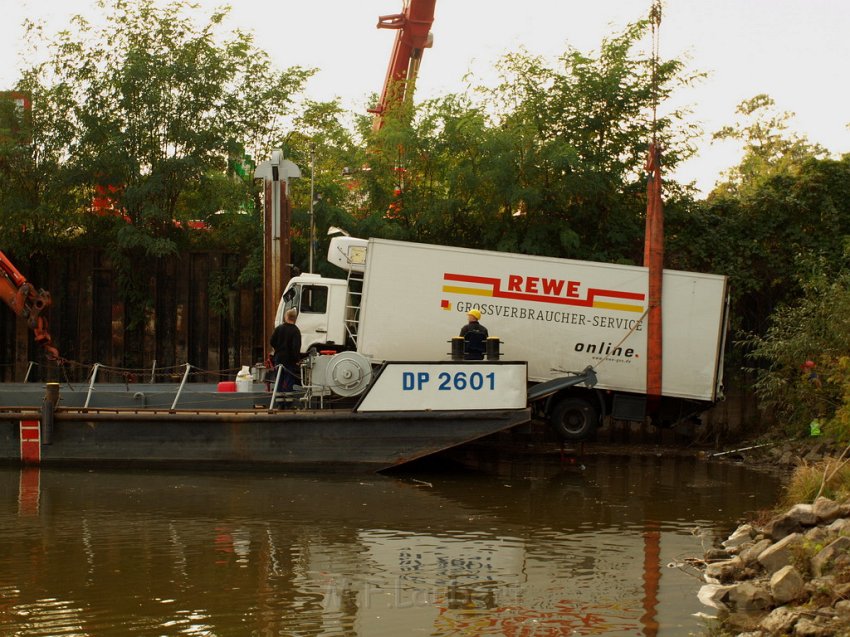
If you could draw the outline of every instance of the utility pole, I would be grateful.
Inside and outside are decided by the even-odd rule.
[[[254,174],[255,178],[264,180],[264,228],[263,325],[264,329],[263,343],[267,344],[275,325],[275,315],[278,302],[290,275],[291,257],[291,229],[290,180],[301,177],[301,170],[292,162],[284,158],[282,149],[274,149],[271,154],[271,159],[260,163],[256,168]],[[247,352],[240,355],[242,361],[246,360]]]
[[[315,228],[314,217],[315,191],[315,142],[310,141],[311,161],[311,177],[310,200],[310,221],[309,244],[309,273],[313,273],[314,259]]]

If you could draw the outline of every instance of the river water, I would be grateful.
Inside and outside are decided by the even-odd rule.
[[[674,635],[703,634],[705,624],[693,614],[705,610],[695,598],[701,583],[686,558],[699,557],[713,540],[725,538],[745,515],[775,503],[779,482],[739,466],[683,458],[602,456],[504,468],[498,474],[421,470],[390,476],[335,476],[200,472],[0,469],[0,636],[194,635],[199,636],[437,636]]]

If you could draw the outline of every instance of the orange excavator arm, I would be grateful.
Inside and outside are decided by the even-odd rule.
[[[35,341],[44,348],[49,360],[61,360],[57,348],[53,345],[52,338],[48,331],[47,321],[43,314],[51,304],[50,293],[42,289],[36,290],[15,267],[2,251],[0,251],[0,298],[19,316],[26,320],[28,325],[35,335]]]
[[[374,130],[379,130],[383,123],[382,115],[392,102],[402,102],[411,95],[424,49],[431,47],[433,41],[430,30],[433,23],[436,0],[405,0],[402,13],[380,16],[376,27],[397,30],[394,46],[392,51],[382,92],[378,106],[369,110],[376,115],[373,126]]]

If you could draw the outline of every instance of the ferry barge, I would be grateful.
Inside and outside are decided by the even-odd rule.
[[[0,462],[36,465],[69,464],[186,466],[337,471],[382,471],[530,421],[531,417],[526,390],[527,364],[497,361],[386,362],[373,371],[369,363],[350,351],[330,356],[317,356],[311,363],[311,383],[283,396],[266,390],[265,384],[254,382],[248,391],[219,391],[220,387],[212,384],[93,383],[78,388],[60,384],[6,383],[0,386]],[[341,404],[330,399],[345,399]]]

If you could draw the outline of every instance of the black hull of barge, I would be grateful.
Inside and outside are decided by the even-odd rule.
[[[0,411],[0,462],[19,464],[125,466],[214,467],[262,470],[379,471],[397,466],[530,421],[530,409],[463,411],[380,412],[364,413],[341,410],[273,411],[206,411],[65,409],[60,407],[54,412],[52,425],[42,422],[38,411]]]

